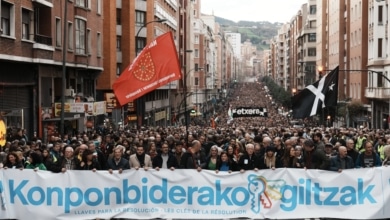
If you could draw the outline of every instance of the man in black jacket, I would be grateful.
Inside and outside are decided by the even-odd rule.
[[[328,170],[329,166],[329,160],[326,156],[324,150],[316,148],[315,143],[311,140],[309,139],[304,141],[304,154],[305,168],[308,169],[315,169]]]
[[[240,170],[240,172],[244,172],[246,170],[253,170],[258,171],[256,170],[260,169],[260,161],[258,157],[254,154],[254,145],[249,143],[249,144],[246,145],[246,153],[240,157],[238,164],[238,166]]]
[[[347,148],[344,146],[340,146],[338,150],[339,152],[336,156],[332,156],[330,159],[330,170],[333,171],[342,172],[342,170],[347,169],[353,169],[354,167],[354,163],[352,159],[347,153]]]
[[[153,158],[153,168],[156,168],[154,169],[158,170],[161,168],[165,169],[169,169],[173,170],[178,167],[177,161],[175,156],[171,153],[169,152],[169,148],[167,143],[163,143],[161,147],[161,151],[158,155]]]

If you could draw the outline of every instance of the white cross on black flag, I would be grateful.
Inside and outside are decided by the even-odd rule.
[[[293,95],[292,100],[293,118],[304,118],[309,117],[314,115],[323,108],[337,105],[338,91],[338,79],[339,67],[337,66],[336,68],[324,76],[318,81],[313,84],[308,86],[303,90],[294,96]]]

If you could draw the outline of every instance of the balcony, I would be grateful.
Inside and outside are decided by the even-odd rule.
[[[365,89],[365,97],[369,99],[386,100],[390,99],[390,88],[376,87],[377,88],[370,87]]]
[[[52,46],[52,38],[50,36],[46,36],[35,34],[34,39],[35,42],[38,43]]]

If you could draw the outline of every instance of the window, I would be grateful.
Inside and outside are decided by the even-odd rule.
[[[136,24],[141,25],[141,26],[145,24],[145,17],[146,13],[142,11],[136,11]]]
[[[138,55],[141,50],[145,47],[146,43],[146,38],[138,37],[136,40],[136,46],[137,44],[136,53],[137,51],[136,55]]]
[[[87,5],[88,0],[76,0],[75,3],[76,6],[86,8],[88,7],[88,3]]]
[[[311,15],[316,14],[316,5],[311,5],[310,8],[310,14],[313,14]]]
[[[76,54],[86,54],[86,21],[81,19],[77,19],[76,17],[75,22],[75,40],[76,50]]]
[[[32,12],[26,9],[22,8],[22,39],[29,40],[31,39],[31,35],[29,34],[32,34],[31,28]]]
[[[309,48],[308,51],[308,56],[316,56],[316,48]]]
[[[102,14],[102,0],[97,0],[97,14]]]
[[[384,74],[382,72],[378,72],[377,77],[378,75],[377,82],[377,87],[383,87],[384,85],[382,74]]]
[[[308,42],[316,42],[316,33],[310,33],[309,35]]]
[[[11,25],[13,21],[13,9],[14,11],[13,5],[2,1],[1,4],[1,26],[2,34],[5,35],[9,36],[13,35],[13,34],[11,30]]]
[[[197,63],[195,63],[195,67],[194,65],[195,71],[199,71],[199,64]]]
[[[378,51],[378,58],[381,58],[382,56],[382,51],[383,39],[382,38],[378,38],[378,49],[377,47]]]
[[[116,9],[116,23],[117,25],[121,25],[121,9]]]
[[[87,51],[90,56],[92,53],[92,41],[91,30],[89,29],[87,29]]]
[[[117,51],[121,51],[121,36],[117,36],[116,43],[116,49]]]
[[[378,23],[379,25],[383,25],[383,6],[381,5],[379,6],[378,7]]]
[[[195,86],[199,86],[199,78],[197,77],[195,77],[195,81],[194,84]]]
[[[56,18],[56,37],[55,35],[56,39],[56,47],[61,47],[62,43],[62,33],[61,20],[60,18]]]
[[[69,50],[73,50],[73,23],[70,23],[69,21],[68,26],[68,48]]]
[[[310,28],[316,28],[316,20],[312,20],[314,21],[310,21]]]
[[[195,44],[199,44],[199,35],[195,35]]]
[[[197,49],[195,49],[194,53],[194,57],[197,58],[199,58],[199,50]]]
[[[97,56],[100,57],[101,57],[102,53],[102,44],[101,33],[97,33]]]
[[[121,63],[117,63],[116,70],[116,75],[119,76],[121,75]]]

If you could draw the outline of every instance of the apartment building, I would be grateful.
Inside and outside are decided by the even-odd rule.
[[[367,85],[364,96],[368,99],[371,106],[371,120],[373,128],[389,128],[390,123],[390,84],[389,80],[390,76],[390,68],[389,61],[390,47],[388,38],[389,34],[389,14],[387,1],[379,0],[368,0],[368,25],[367,38],[368,46],[367,69],[372,71],[367,71],[366,76]]]
[[[96,79],[103,69],[103,50],[102,45],[103,35],[103,11],[102,0],[92,1],[85,0],[65,1],[37,0],[28,1],[6,0],[0,0],[1,11],[0,15],[1,19],[0,38],[0,64],[1,70],[0,79],[0,108],[1,116],[7,123],[7,127],[14,128],[25,128],[30,137],[35,131],[39,137],[59,133],[59,112],[54,103],[61,102],[63,94],[67,96],[66,102],[73,103],[76,95],[89,106],[95,101],[95,89]],[[84,111],[76,117],[72,116],[65,118],[65,133],[85,131],[86,127],[85,122],[95,117],[89,117]]]
[[[186,48],[179,46],[185,42],[183,35],[179,35],[180,31],[179,17],[185,12],[182,5],[179,4],[178,0],[159,0],[155,1],[145,0],[117,0],[115,1],[104,1],[105,14],[104,25],[104,70],[97,80],[97,94],[100,99],[106,100],[108,112],[114,124],[128,123],[132,125],[165,125],[170,121],[171,103],[169,96],[170,90],[178,86],[177,82],[167,85],[147,94],[133,102],[129,103],[123,107],[117,107],[112,89],[112,85],[122,72],[126,68],[130,65],[140,51],[149,43],[158,36],[169,31],[173,32],[177,48]],[[181,51],[180,56],[182,61],[185,54]]]

